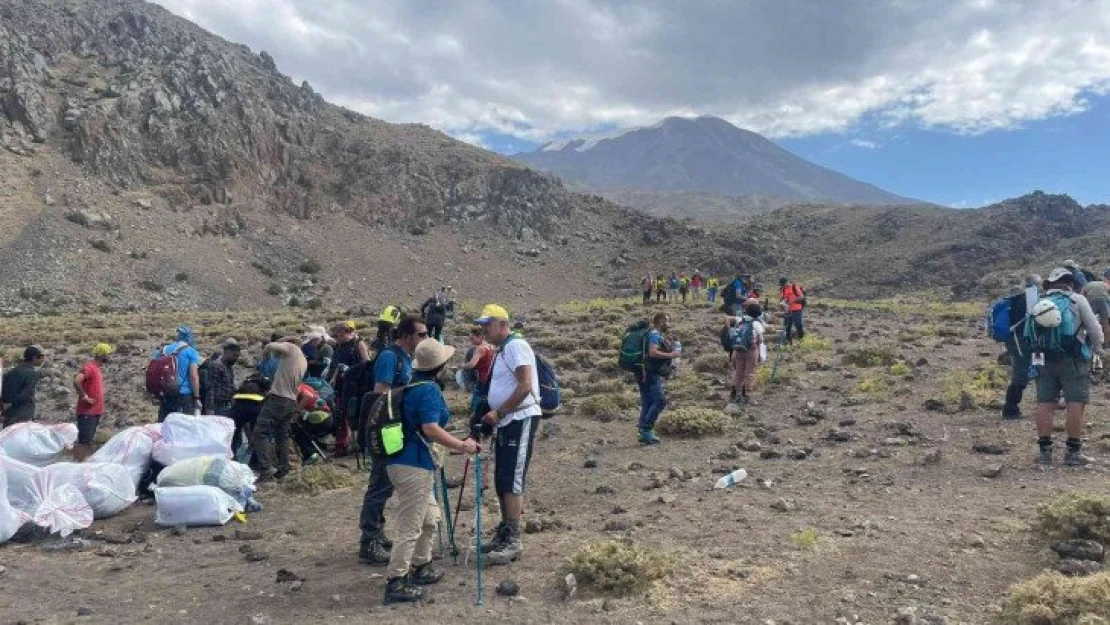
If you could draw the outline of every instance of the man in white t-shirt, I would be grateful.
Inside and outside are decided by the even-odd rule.
[[[494,446],[495,460],[495,487],[501,506],[502,518],[493,541],[482,547],[492,565],[504,565],[516,560],[521,555],[520,522],[523,512],[523,494],[536,431],[542,410],[539,404],[540,388],[534,352],[528,343],[520,336],[512,333],[508,313],[503,307],[491,304],[485,307],[476,323],[483,326],[487,340],[497,348],[492,367],[488,400],[491,409],[482,419],[487,425],[496,426]]]

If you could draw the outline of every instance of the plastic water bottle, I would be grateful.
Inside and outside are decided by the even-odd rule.
[[[724,476],[717,481],[714,488],[717,489],[725,489],[731,487],[745,479],[747,476],[746,470],[740,468]]]
[[[673,345],[673,351],[677,354],[681,354],[682,348],[681,342],[676,340]],[[678,367],[680,364],[681,358],[675,357],[677,358],[672,359],[673,365],[674,367]]]

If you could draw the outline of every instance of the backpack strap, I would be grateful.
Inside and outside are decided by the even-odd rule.
[[[503,349],[511,342],[520,337],[514,333],[510,333],[508,337],[498,346],[498,355],[503,355]],[[518,410],[530,407],[533,405],[539,405],[540,399],[537,392],[533,389],[528,396],[533,399],[534,403],[527,406],[518,406]],[[533,365],[534,369],[538,367],[537,359],[534,357]],[[490,376],[492,382],[493,367],[491,364],[491,369]],[[502,361],[504,362],[504,357],[502,357]],[[515,378],[515,370],[513,373]]]

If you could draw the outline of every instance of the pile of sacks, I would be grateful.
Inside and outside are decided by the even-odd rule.
[[[78,438],[75,425],[26,423],[0,430],[0,544],[10,539],[21,526],[31,523],[63,536],[90,526],[94,519],[115,515],[136,501],[138,492],[149,485],[157,501],[156,523],[167,526],[222,525],[239,513],[262,510],[253,498],[255,477],[249,467],[231,460],[230,444],[235,424],[225,417],[172,414],[163,423],[131,427],[116,434],[84,463],[57,462]]]

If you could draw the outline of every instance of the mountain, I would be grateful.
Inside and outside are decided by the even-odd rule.
[[[568,182],[655,215],[722,218],[766,210],[789,203],[892,205],[917,204],[922,202],[904,198],[805,160],[785,150],[755,132],[745,131],[719,118],[707,116],[691,119],[672,116],[650,127],[634,129],[611,136],[547,144],[535,152],[514,155],[517,160],[559,176]]]

